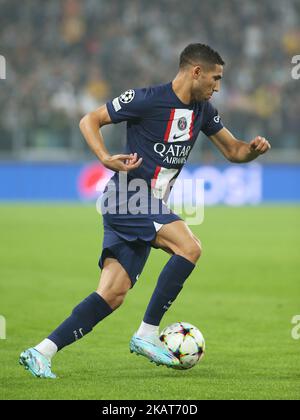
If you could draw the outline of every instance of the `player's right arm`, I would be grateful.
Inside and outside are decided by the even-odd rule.
[[[112,124],[112,121],[107,109],[107,105],[104,105],[94,111],[87,114],[81,119],[79,126],[82,133],[86,141],[90,148],[105,167],[116,172],[123,171],[130,171],[139,167],[143,160],[138,158],[137,154],[128,155],[124,154],[115,155],[111,156],[105,146],[103,136],[101,132],[101,127]]]

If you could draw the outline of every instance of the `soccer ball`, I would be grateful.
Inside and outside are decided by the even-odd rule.
[[[161,342],[163,342],[166,348],[174,354],[180,361],[180,366],[173,367],[176,369],[189,369],[196,365],[203,357],[205,352],[205,341],[201,332],[194,326],[185,322],[178,322],[167,327],[161,332],[160,337]]]

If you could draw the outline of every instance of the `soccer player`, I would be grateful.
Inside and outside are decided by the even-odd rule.
[[[71,315],[60,326],[38,345],[23,352],[20,357],[20,363],[36,377],[55,378],[51,370],[51,360],[56,353],[89,333],[96,325],[120,306],[142,272],[152,247],[158,248],[170,254],[170,258],[160,275],[142,322],[130,342],[130,351],[146,357],[157,364],[173,367],[179,364],[179,360],[163,346],[159,339],[159,326],[163,316],[180,292],[186,280],[191,274],[201,255],[201,244],[184,221],[168,209],[166,203],[170,190],[191,152],[200,131],[204,132],[214,144],[230,162],[239,163],[250,162],[270,149],[270,143],[263,137],[257,137],[248,143],[237,139],[224,127],[216,109],[210,103],[213,94],[219,91],[225,63],[219,54],[208,46],[201,44],[190,44],[181,53],[179,71],[172,82],[158,86],[128,91],[82,118],[80,128],[89,146],[103,165],[115,172],[104,192],[102,200],[104,231],[103,251],[99,261],[102,272],[98,289],[75,307]],[[111,156],[105,146],[103,137],[100,130],[102,126],[127,121],[127,142],[125,154]],[[142,204],[139,211],[132,210],[130,203],[137,191],[129,187],[132,182],[142,185],[140,195]]]

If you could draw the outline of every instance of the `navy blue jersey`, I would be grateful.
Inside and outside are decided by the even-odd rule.
[[[126,154],[137,153],[139,158],[143,157],[143,162],[139,168],[128,173],[128,179],[139,178],[146,180],[156,198],[164,199],[170,183],[176,179],[187,160],[200,131],[204,132],[209,137],[222,129],[223,125],[217,111],[208,101],[194,102],[189,105],[182,103],[175,93],[171,82],[167,84],[135,90],[128,90],[119,97],[107,103],[107,109],[113,123],[119,123],[127,120],[127,135]],[[118,173],[113,178],[118,179]]]

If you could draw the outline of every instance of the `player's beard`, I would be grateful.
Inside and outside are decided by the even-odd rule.
[[[192,101],[199,102],[205,100],[205,97],[202,90],[199,89],[199,90],[193,92],[192,99]]]
[[[197,101],[199,102],[202,101],[206,101],[210,99],[210,96],[209,98],[207,93],[206,95],[204,94],[202,93],[204,92],[199,92],[197,97]]]

